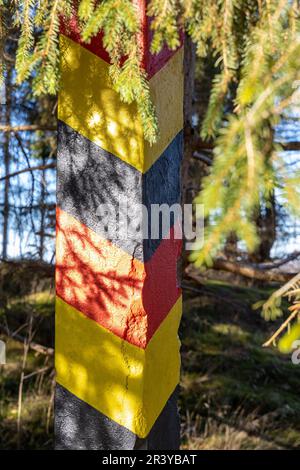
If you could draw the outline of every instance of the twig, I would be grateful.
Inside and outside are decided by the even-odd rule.
[[[215,143],[211,141],[210,142],[202,141],[202,139],[195,137],[194,140],[193,146],[196,151],[198,150],[209,151],[213,151]],[[300,141],[276,141],[277,144],[281,145],[284,151],[296,151],[300,150]]]
[[[9,174],[5,176],[0,178],[0,182],[5,180],[16,176],[22,174],[26,172],[31,172],[37,170],[43,170],[57,167],[55,163],[49,163],[51,164],[44,165],[40,165],[23,169]]]
[[[300,273],[299,273],[293,277],[279,289],[274,292],[271,296],[267,303],[272,302],[275,298],[279,298],[287,293],[288,293],[289,289],[291,288],[299,282],[300,282]]]
[[[37,125],[39,124],[35,125],[22,125],[14,126],[4,125],[0,125],[0,132],[12,132],[31,131],[56,131],[58,127],[54,126]]]
[[[201,161],[206,164],[206,165],[211,166],[212,164],[213,163],[211,158],[207,156],[202,153],[195,151],[193,154],[193,158],[194,158]]]
[[[33,316],[31,313],[30,317],[28,331],[28,335],[24,342],[24,350],[23,357],[21,374],[19,386],[18,397],[18,404],[17,427],[17,435],[18,449],[20,449],[21,437],[21,421],[22,405],[23,383],[24,385],[25,370],[27,359],[29,349],[29,345],[31,341],[32,337],[32,330]]]
[[[271,345],[276,339],[280,334],[289,324],[299,313],[299,310],[295,310],[285,321],[267,341],[261,346],[266,347],[267,347]]]
[[[300,257],[300,252],[298,251],[295,252],[290,254],[290,255],[283,259],[269,263],[261,263],[259,266],[259,268],[263,270],[267,270],[277,268],[282,266],[288,263],[289,262],[294,260]]]
[[[26,375],[24,375],[23,379],[26,380],[30,378],[39,374],[41,374],[50,369],[51,367],[52,366],[48,366],[37,370],[37,371],[32,372]]]
[[[53,407],[55,392],[55,384],[56,386],[55,376],[52,381],[51,387],[52,389],[48,407],[47,412],[46,429],[47,435],[49,432],[51,415],[51,412]]]

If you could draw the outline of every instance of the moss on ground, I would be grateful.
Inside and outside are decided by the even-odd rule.
[[[271,290],[232,287],[223,283],[209,282],[210,289],[216,293],[215,298],[191,294],[185,296],[183,321],[181,327],[183,371],[180,401],[182,424],[183,447],[195,449],[241,449],[300,448],[300,397],[298,392],[300,384],[300,366],[293,365],[289,357],[281,355],[278,351],[262,348],[262,344],[277,327],[279,323],[265,322],[257,311],[251,309],[252,303],[269,295]],[[224,303],[217,295],[225,295],[226,289],[226,297],[232,301]],[[240,309],[239,301],[243,303],[244,308]]]

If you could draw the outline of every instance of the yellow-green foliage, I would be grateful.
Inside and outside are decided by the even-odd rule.
[[[285,333],[285,335],[281,337],[278,343],[278,347],[279,351],[286,354],[291,352],[292,351],[294,347],[293,345],[295,341],[300,339],[300,323],[295,323],[295,324],[291,326],[291,328],[289,332]]]
[[[201,54],[205,53],[208,43],[212,46],[219,71],[215,77],[207,113],[202,128],[202,138],[215,139],[214,160],[210,174],[202,181],[202,190],[195,202],[204,204],[204,211],[208,221],[203,248],[192,254],[191,258],[198,265],[209,264],[230,233],[235,232],[240,240],[244,241],[249,252],[253,251],[257,245],[258,239],[254,218],[255,209],[260,204],[267,206],[275,188],[280,188],[283,202],[289,211],[299,211],[300,203],[300,173],[289,175],[280,152],[281,148],[274,141],[274,129],[284,111],[300,102],[296,92],[299,87],[300,71],[300,33],[299,7],[296,1],[271,0],[267,2],[248,1],[214,2],[215,14],[212,19],[207,19],[198,44]],[[228,110],[228,103],[233,103],[232,110]],[[215,32],[220,26],[220,33]]]
[[[202,138],[215,140],[214,159],[210,174],[202,183],[202,190],[195,202],[203,204],[207,224],[204,246],[191,254],[191,258],[198,266],[212,264],[214,257],[232,231],[245,243],[248,251],[253,251],[258,243],[258,237],[253,215],[258,204],[263,202],[267,208],[271,194],[277,186],[281,188],[283,200],[289,211],[300,211],[300,174],[287,174],[280,152],[280,147],[274,143],[274,129],[283,111],[296,103],[296,92],[299,87],[300,69],[299,2],[286,0],[222,0],[151,0],[148,12],[155,16],[153,50],[159,50],[165,38],[171,48],[178,44],[178,34],[175,24],[183,25],[196,44],[198,56],[212,55],[214,59],[215,73],[208,107],[201,131]]]
[[[288,308],[292,312],[292,317],[296,316],[298,311],[300,311],[300,274],[297,274],[280,288],[273,292],[267,301],[262,301],[256,302],[253,307],[255,309],[262,307],[262,313],[263,317],[267,320],[274,320],[279,317],[283,315],[283,311],[282,305],[284,297],[290,304],[293,300],[293,305]]]
[[[33,84],[33,94],[40,95],[45,93],[56,94],[58,85],[59,66],[58,32],[59,32],[59,19],[62,14],[69,16],[72,10],[72,0],[45,0],[41,1],[31,0],[18,0],[13,14],[15,25],[20,28],[20,33],[16,58],[17,83],[20,83],[28,78],[32,73],[34,77]]]

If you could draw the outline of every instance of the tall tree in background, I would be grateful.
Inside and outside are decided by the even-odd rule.
[[[2,245],[2,257],[4,260],[7,259],[8,236],[9,226],[9,198],[10,182],[8,176],[10,172],[10,137],[9,133],[5,133],[4,136],[3,150],[4,174],[5,178],[4,185],[4,193],[2,213],[3,213]],[[11,104],[11,68],[10,66],[6,69],[5,78],[5,83],[4,87],[5,93],[4,110],[3,114],[4,118],[4,125],[10,126]]]

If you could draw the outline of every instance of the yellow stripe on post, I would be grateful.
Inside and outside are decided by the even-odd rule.
[[[178,330],[181,314],[182,298],[178,300],[158,329],[145,350],[137,347],[123,340],[84,315],[57,297],[56,304],[56,367],[58,383],[75,395],[113,420],[142,438],[147,436],[169,397],[179,382],[180,364]]]
[[[144,139],[142,127],[135,104],[130,105],[122,102],[119,95],[113,90],[109,75],[109,65],[100,58],[65,36],[60,34],[61,66],[61,88],[59,96],[58,118],[88,139],[136,168],[142,172],[146,172],[161,155],[168,145],[183,127],[183,48],[179,49],[167,63],[150,81],[151,96],[157,112],[160,134],[158,142],[151,147]]]

